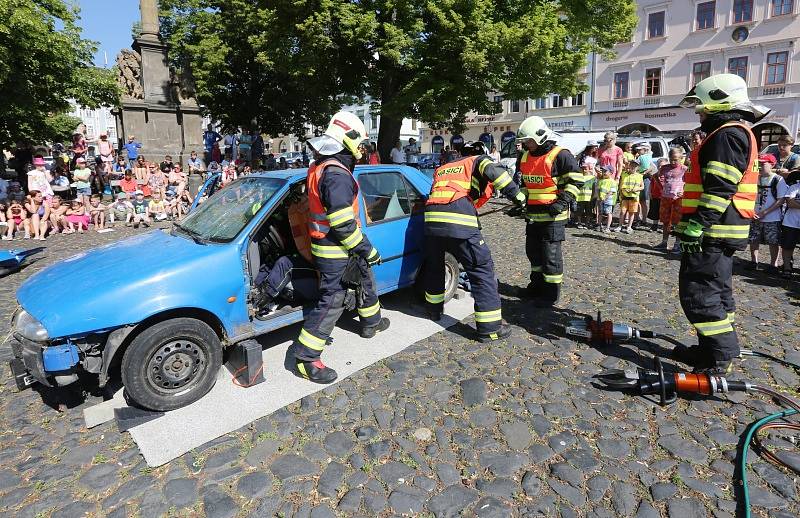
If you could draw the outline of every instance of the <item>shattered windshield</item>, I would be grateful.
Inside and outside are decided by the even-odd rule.
[[[235,238],[238,234],[287,181],[282,179],[257,177],[248,177],[235,181],[216,193],[190,213],[183,221],[175,225],[181,230],[204,241],[217,242],[228,242]]]

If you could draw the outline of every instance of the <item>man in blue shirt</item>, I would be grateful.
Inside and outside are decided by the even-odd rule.
[[[126,150],[129,163],[135,161],[138,157],[139,150],[142,146],[142,144],[135,141],[135,135],[129,135],[128,142],[123,146]]]
[[[222,136],[213,129],[213,124],[209,124],[206,130],[203,135],[204,147],[204,159],[207,166],[212,160],[212,151],[217,142],[221,140]]]

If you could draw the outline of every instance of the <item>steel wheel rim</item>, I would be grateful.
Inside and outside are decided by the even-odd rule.
[[[147,376],[148,384],[159,393],[174,395],[185,391],[195,386],[207,368],[208,360],[206,353],[202,348],[192,341],[179,339],[167,342],[158,347],[151,355],[147,363]]]

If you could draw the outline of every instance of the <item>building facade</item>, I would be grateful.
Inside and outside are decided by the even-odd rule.
[[[711,75],[727,72],[737,74],[747,81],[751,99],[772,109],[772,113],[753,128],[763,146],[775,141],[781,133],[797,136],[800,125],[800,55],[797,50],[800,33],[800,0],[638,0],[639,24],[631,40],[615,47],[616,57],[611,60],[595,57],[591,129],[596,130],[685,132],[700,125],[693,111],[678,106],[679,101],[695,83]]]
[[[494,92],[487,94],[489,99],[497,103],[500,109],[498,114],[485,114],[469,113],[466,119],[466,130],[458,135],[446,129],[441,130],[422,127],[422,153],[438,153],[445,147],[458,147],[465,142],[481,140],[490,147],[495,144],[499,150],[510,140],[514,139],[521,123],[529,116],[537,115],[545,119],[550,127],[557,131],[588,131],[590,127],[590,118],[588,108],[591,92],[592,59],[588,59],[586,67],[580,71],[579,78],[590,90],[570,97],[553,94],[534,99],[506,99],[502,94]]]
[[[71,102],[71,108],[69,114],[80,119],[85,127],[84,135],[89,143],[96,143],[101,132],[107,132],[109,141],[116,144],[117,142],[117,131],[115,118],[109,107],[100,107],[96,109],[90,109],[79,106],[76,102]]]

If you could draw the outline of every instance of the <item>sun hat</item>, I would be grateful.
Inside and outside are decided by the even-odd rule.
[[[774,166],[777,162],[777,161],[776,157],[772,154],[767,153],[769,154],[761,154],[757,157],[759,162],[764,162],[769,163]]]
[[[33,165],[36,166],[44,166],[45,164],[45,162],[43,158],[39,157],[35,157],[33,160]]]
[[[139,190],[137,190],[133,193],[136,195],[142,195],[144,194],[143,191]]]

